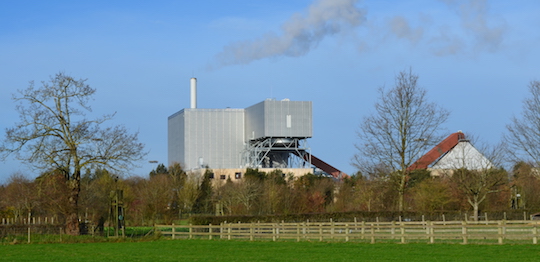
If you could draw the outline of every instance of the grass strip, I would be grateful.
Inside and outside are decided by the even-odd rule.
[[[145,242],[93,243],[56,244],[34,244],[6,245],[0,246],[0,261],[537,261],[540,254],[540,246],[534,245],[471,245],[449,244],[372,244],[328,242],[283,242],[253,241],[193,240],[160,240]]]

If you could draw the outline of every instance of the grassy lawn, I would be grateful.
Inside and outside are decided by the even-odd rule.
[[[471,245],[449,244],[372,244],[333,242],[275,242],[257,241],[253,242],[214,240],[159,240],[148,242],[92,243],[58,244],[34,244],[0,245],[0,261],[537,261],[540,256],[540,245]]]

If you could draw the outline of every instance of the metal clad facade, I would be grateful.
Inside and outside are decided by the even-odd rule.
[[[264,117],[265,109],[265,105],[264,101],[259,103],[258,103],[245,109],[245,122],[246,120],[245,132],[246,140],[250,140],[259,138],[264,137],[265,131],[265,121]]]
[[[312,103],[309,101],[283,101],[267,100],[250,107],[246,109],[246,137],[249,139],[256,139],[268,137],[290,137],[307,138],[312,137]]]
[[[168,165],[178,162],[187,170],[195,169],[207,166],[213,169],[226,168],[239,168],[242,164],[242,154],[248,141],[267,138],[312,138],[312,103],[308,101],[285,101],[266,100],[245,109],[206,109],[186,108],[168,117]]]
[[[179,127],[182,131],[176,132],[181,141],[181,145],[177,145],[179,152],[174,156],[169,155],[169,164],[176,162],[183,164],[185,169],[188,170],[208,165],[211,168],[232,168],[240,167],[241,157],[241,153],[243,149],[244,109],[183,109],[182,114],[183,124],[176,124],[176,119],[169,118],[169,130],[171,124]],[[175,153],[176,149],[169,149],[169,153]],[[169,147],[174,146],[169,139]],[[183,137],[179,135],[183,133]]]
[[[185,153],[184,144],[184,109],[168,117],[168,160],[169,166],[176,162],[184,164],[184,151]]]

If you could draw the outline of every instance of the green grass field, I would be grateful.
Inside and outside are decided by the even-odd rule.
[[[371,244],[332,242],[260,242],[212,240],[159,240],[147,242],[92,243],[56,244],[34,244],[0,245],[0,261],[538,261],[540,254],[540,245],[471,245],[449,244]]]

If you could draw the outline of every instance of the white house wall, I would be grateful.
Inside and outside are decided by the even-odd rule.
[[[493,164],[468,141],[461,141],[453,148],[438,160],[438,161],[430,168],[434,170],[441,169],[454,169],[465,168],[469,170],[474,170],[487,169],[493,167]]]

